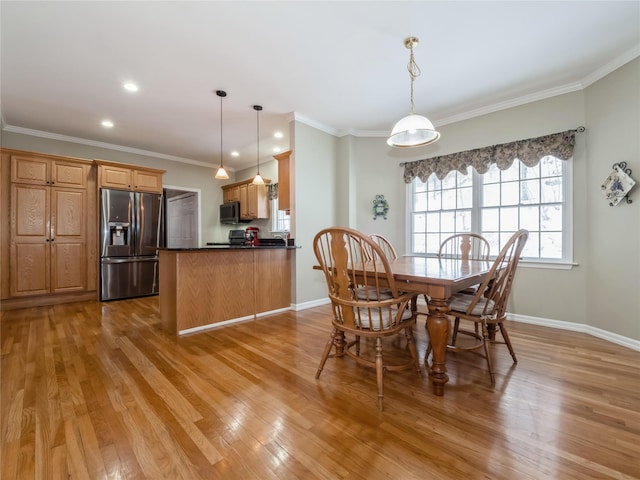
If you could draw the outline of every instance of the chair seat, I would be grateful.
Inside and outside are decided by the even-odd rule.
[[[451,311],[465,314],[470,313],[471,315],[478,316],[482,315],[486,302],[480,301],[475,305],[471,312],[466,312],[474,298],[474,295],[463,293],[456,293],[451,299],[450,305]],[[489,312],[493,311],[494,305],[494,301],[488,298],[488,305],[486,311]]]
[[[382,289],[378,290],[375,286],[359,286],[356,290],[358,300],[387,300],[393,298],[392,292],[388,289]]]
[[[384,315],[381,315],[379,309],[368,309],[360,308],[360,319],[362,323],[361,328],[366,329],[370,329],[374,331],[381,331],[381,323],[385,330],[390,327],[390,316],[388,308],[383,310]],[[413,315],[410,309],[406,308],[402,314],[401,321],[403,321],[411,319]],[[397,309],[392,309],[391,314],[394,318],[397,313]],[[360,325],[356,316],[356,325]]]

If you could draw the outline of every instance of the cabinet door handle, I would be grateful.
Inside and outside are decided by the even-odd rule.
[[[49,242],[51,240],[47,239],[46,238],[46,242]]]

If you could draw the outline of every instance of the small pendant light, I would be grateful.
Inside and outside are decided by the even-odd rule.
[[[220,166],[215,175],[215,179],[229,179],[229,176],[223,166],[223,129],[222,106],[222,99],[227,95],[225,91],[217,90],[216,95],[220,97]]]
[[[264,108],[259,105],[253,105],[253,109],[256,111],[257,119],[257,173],[252,182],[253,184],[258,185],[264,185],[264,181],[260,174],[259,167],[259,140],[260,136],[259,123],[259,112]]]
[[[398,121],[393,128],[390,136],[387,141],[388,145],[394,147],[412,147],[428,145],[437,141],[440,137],[440,133],[436,131],[431,121],[425,117],[414,113],[413,85],[415,78],[421,75],[421,71],[414,59],[413,49],[418,45],[419,39],[415,37],[408,37],[404,43],[405,47],[410,50],[410,60],[407,67],[411,78],[410,101],[410,110],[409,114]]]

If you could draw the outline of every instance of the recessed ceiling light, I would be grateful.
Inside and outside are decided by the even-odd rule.
[[[112,128],[114,125],[112,121],[108,120],[103,120],[101,123],[102,126],[106,128]]]
[[[234,151],[231,152],[231,156],[233,157],[237,157],[239,156],[239,152],[234,150]]]
[[[275,153],[279,153],[281,150],[281,148],[279,147],[273,147],[273,152]]]
[[[135,85],[137,84],[130,82],[128,82],[123,84],[124,89],[130,92],[137,92],[139,89],[138,85]]]
[[[284,137],[283,133],[279,131],[278,131],[274,133],[274,137],[279,139]]]

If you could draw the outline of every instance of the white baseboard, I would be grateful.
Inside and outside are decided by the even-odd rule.
[[[633,339],[588,325],[563,321],[554,320],[538,317],[508,313],[508,318],[514,321],[576,332],[585,333],[640,352],[640,340]],[[292,304],[293,311],[299,311],[319,306],[329,304],[329,298],[324,298],[298,304]]]
[[[554,320],[531,316],[507,313],[507,316],[510,320],[525,323],[583,333],[585,333],[640,352],[640,341],[636,340],[588,325],[563,321]]]
[[[292,304],[293,311],[299,311],[308,309],[323,305],[326,305],[330,303],[329,297],[324,298],[298,304]]]

